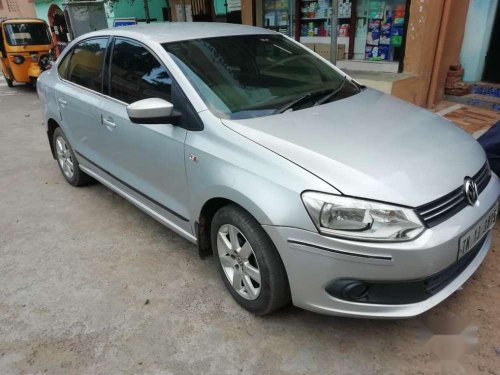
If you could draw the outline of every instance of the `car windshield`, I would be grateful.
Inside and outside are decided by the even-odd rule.
[[[359,88],[326,63],[300,46],[280,35],[245,35],[198,39],[163,44],[163,46],[190,81],[210,109],[219,116],[225,118],[247,118],[263,116],[290,110],[297,110],[352,95],[359,92]]]
[[[47,45],[51,43],[51,41],[46,24],[39,22],[33,22],[29,23],[8,23],[4,25],[4,27],[7,43],[12,46],[35,45]]]

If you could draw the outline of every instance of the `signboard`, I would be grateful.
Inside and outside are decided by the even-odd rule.
[[[241,0],[227,0],[227,9],[228,13],[230,12],[237,11],[241,11]]]
[[[115,18],[113,22],[113,27],[118,27],[136,25],[137,23],[137,22],[136,18]]]

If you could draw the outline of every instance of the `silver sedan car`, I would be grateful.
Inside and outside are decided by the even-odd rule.
[[[227,289],[242,307],[261,316],[290,303],[320,313],[358,317],[402,318],[418,315],[439,303],[456,291],[479,268],[491,245],[500,187],[498,178],[490,169],[483,150],[473,138],[446,120],[417,107],[361,85],[326,60],[291,39],[268,30],[242,25],[191,23],[165,23],[104,30],[87,34],[70,43],[51,70],[41,74],[38,85],[51,152],[66,180],[75,187],[97,180],[197,246],[202,257],[212,253]]]

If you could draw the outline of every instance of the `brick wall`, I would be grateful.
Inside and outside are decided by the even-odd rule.
[[[0,18],[10,18],[31,17],[35,17],[34,0],[0,0]]]

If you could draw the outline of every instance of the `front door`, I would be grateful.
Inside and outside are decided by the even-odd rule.
[[[105,134],[99,143],[99,153],[105,161],[102,167],[111,175],[169,213],[169,218],[186,231],[190,232],[186,173],[184,163],[184,143],[187,133],[187,129],[171,124],[138,124],[130,122],[125,106],[136,101],[152,97],[159,98],[172,102],[172,79],[163,65],[146,47],[132,40],[116,38],[112,50],[110,67],[109,88],[106,88],[109,98],[104,98],[101,120]]]

